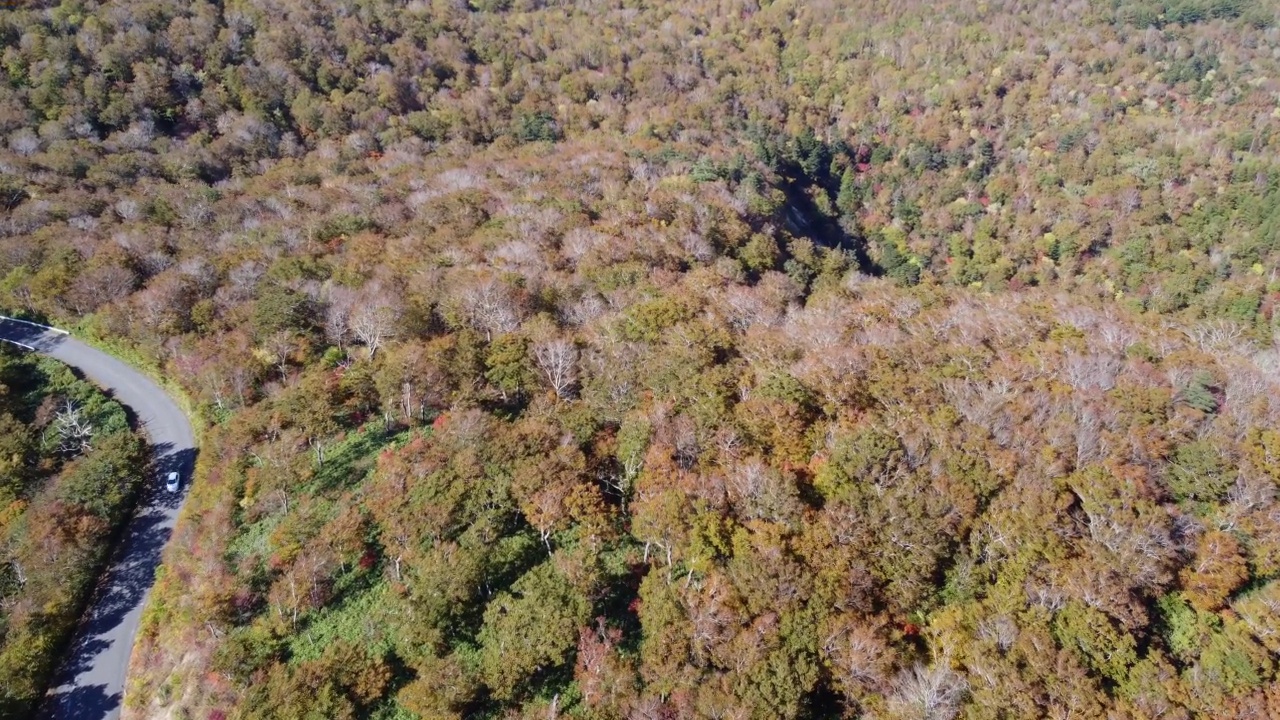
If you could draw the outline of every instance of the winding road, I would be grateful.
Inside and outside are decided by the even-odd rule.
[[[130,411],[137,425],[151,440],[154,457],[153,478],[149,478],[137,510],[98,587],[55,680],[45,710],[45,715],[56,720],[102,720],[120,717],[128,665],[146,599],[152,587],[163,549],[171,533],[194,466],[196,450],[193,431],[188,419],[168,395],[151,380],[119,360],[70,337],[64,331],[0,316],[0,339],[49,356],[77,369],[83,376],[107,390]],[[164,492],[162,477],[174,469],[182,476],[182,492],[175,494]]]

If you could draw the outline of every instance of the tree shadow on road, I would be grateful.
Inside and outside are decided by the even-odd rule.
[[[120,708],[122,697],[120,693],[107,694],[105,684],[99,684],[74,688],[56,696],[48,703],[48,717],[76,718],[82,720],[102,720]]]
[[[131,651],[131,634],[120,627],[129,613],[140,607],[154,582],[162,550],[172,531],[163,524],[165,514],[148,507],[129,525],[125,539],[120,548],[124,553],[116,556],[103,578],[77,632],[71,647],[58,673],[50,705],[50,717],[95,720],[104,716],[92,710],[101,705],[103,685],[76,686],[77,679],[92,681],[124,679]],[[82,697],[93,702],[86,706],[69,700]],[[97,695],[89,691],[94,688],[99,688]]]
[[[154,466],[139,498],[138,511],[130,522],[95,593],[57,676],[47,709],[48,717],[98,720],[120,703],[118,696],[105,696],[102,689],[108,685],[76,685],[79,676],[89,673],[88,681],[124,679],[132,649],[132,635],[120,627],[128,615],[141,607],[154,582],[164,548],[171,534],[172,517],[188,487],[197,452],[192,449],[174,450],[167,444],[153,446]],[[164,487],[164,479],[170,471],[180,472],[181,484],[179,492],[169,492]],[[115,698],[115,704],[108,707],[99,700]],[[76,698],[83,697],[90,703],[82,707]],[[100,688],[96,697],[91,691],[95,688]],[[96,707],[107,707],[101,714]]]

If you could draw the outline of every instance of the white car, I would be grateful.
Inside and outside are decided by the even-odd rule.
[[[180,485],[180,481],[178,472],[174,471],[168,473],[165,486],[167,491],[172,492],[178,492]]]

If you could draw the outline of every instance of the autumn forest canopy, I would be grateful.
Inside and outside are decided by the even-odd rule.
[[[176,384],[204,426],[196,476],[143,622],[124,710],[129,718],[495,718],[1262,718],[1280,715],[1280,34],[1274,0],[832,1],[259,0],[36,0],[0,12],[0,307],[108,344]],[[58,405],[17,394],[11,374],[53,371],[0,356],[0,605],[0,680],[35,665],[0,713],[26,718],[58,642],[24,645],[41,587],[25,559],[63,542],[36,512],[104,534],[116,511],[68,496],[101,452],[138,453],[132,434],[82,457],[47,445]]]

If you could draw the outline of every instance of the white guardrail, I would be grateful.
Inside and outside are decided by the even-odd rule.
[[[65,335],[71,334],[65,330],[18,318],[0,315],[0,321],[10,321],[24,324]],[[27,344],[6,338],[0,337],[0,341],[8,342],[30,351],[36,351],[36,348]]]

